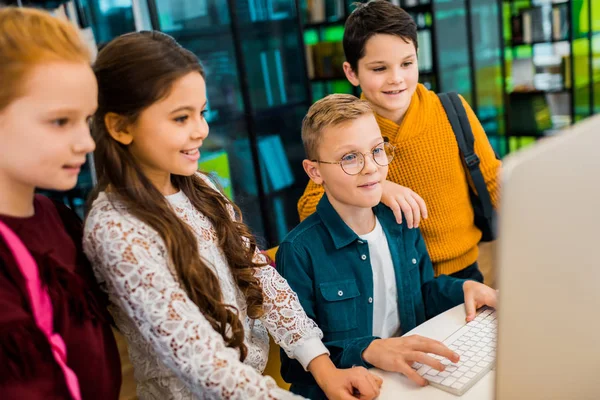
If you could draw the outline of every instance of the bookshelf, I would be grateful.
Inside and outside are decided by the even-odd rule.
[[[290,202],[295,206],[305,187],[307,179],[301,165],[303,150],[300,138],[301,121],[311,102],[309,83],[305,64],[297,61],[303,59],[304,42],[300,25],[299,4],[293,0],[207,0],[200,2],[193,0],[147,0],[152,28],[170,33],[185,47],[197,55],[206,69],[209,106],[208,118],[212,133],[204,144],[211,157],[201,157],[200,164],[204,170],[212,171],[230,187],[230,195],[243,211],[244,220],[263,241],[263,245],[270,247],[280,242],[290,229],[298,223],[297,211],[285,205]]]
[[[300,0],[302,15],[302,23],[308,75],[311,83],[311,97],[313,102],[331,93],[346,93],[360,95],[360,89],[353,86],[348,82],[343,72],[342,65],[345,60],[342,44],[345,22],[352,9],[353,0]],[[391,2],[404,8],[413,17],[418,27],[420,82],[432,89],[437,90],[437,70],[435,42],[435,26],[432,7],[430,0],[391,0]]]
[[[600,17],[597,4],[592,7],[593,0],[502,0],[501,5],[504,28],[502,38],[504,42],[503,55],[506,73],[503,81],[507,108],[506,117],[506,137],[509,150],[513,151],[534,142],[541,137],[555,134],[561,129],[600,111],[597,78],[600,74],[600,66],[596,60],[600,57],[600,44],[594,44],[594,25],[600,24],[594,16]]]

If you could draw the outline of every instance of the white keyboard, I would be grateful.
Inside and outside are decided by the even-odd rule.
[[[488,308],[484,308],[473,321],[469,322],[442,342],[460,356],[460,361],[455,364],[440,355],[428,354],[445,365],[445,370],[441,372],[421,363],[415,363],[411,366],[433,386],[458,396],[462,395],[489,371],[495,365],[497,328],[496,310]]]

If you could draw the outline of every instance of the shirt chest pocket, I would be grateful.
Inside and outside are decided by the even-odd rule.
[[[319,287],[321,296],[320,301],[321,305],[320,309],[321,313],[318,324],[321,329],[326,332],[338,332],[350,330],[357,328],[357,301],[360,293],[355,279],[346,280],[320,283]]]

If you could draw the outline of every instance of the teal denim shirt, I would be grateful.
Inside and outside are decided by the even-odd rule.
[[[323,341],[331,353],[331,359],[338,368],[348,368],[355,366],[371,367],[362,358],[362,353],[376,337],[372,335],[373,309],[373,278],[368,244],[347,226],[324,195],[318,205],[316,213],[310,216],[289,233],[279,247],[276,258],[277,269],[297,294],[301,304],[308,316],[314,320],[324,333]],[[373,209],[386,235],[391,254],[396,279],[401,332],[408,332],[425,321],[463,302],[463,280],[443,275],[435,278],[431,261],[419,229],[408,229],[405,224],[398,224],[391,210],[381,203]],[[289,359],[282,350],[282,377],[292,385],[291,391],[312,399],[325,399],[324,395],[310,374],[304,370],[297,361]]]

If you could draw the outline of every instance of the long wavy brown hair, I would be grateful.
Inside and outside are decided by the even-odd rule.
[[[123,35],[110,42],[100,52],[94,66],[94,70],[99,84],[99,107],[92,124],[92,133],[97,145],[94,155],[98,178],[98,185],[90,199],[90,205],[100,192],[108,190],[125,203],[130,213],[157,231],[164,242],[180,283],[192,301],[196,304],[215,330],[221,334],[229,347],[238,348],[242,362],[248,353],[244,342],[244,330],[235,307],[224,304],[218,278],[200,256],[196,238],[191,228],[174,213],[166,199],[143,173],[126,146],[113,139],[107,131],[105,116],[110,112],[121,115],[127,123],[134,123],[142,111],[152,104],[168,95],[175,81],[192,72],[197,72],[204,77],[204,70],[195,55],[182,47],[171,37],[162,33],[145,31]],[[219,245],[223,251],[233,276],[247,303],[247,315],[253,319],[263,315],[263,293],[253,269],[265,265],[252,261],[257,244],[248,228],[241,220],[241,212],[237,206],[215,191],[196,175],[188,176],[172,175],[172,183],[190,199],[194,207],[210,220],[218,235]],[[230,218],[227,207],[232,206],[236,214],[236,220]]]

